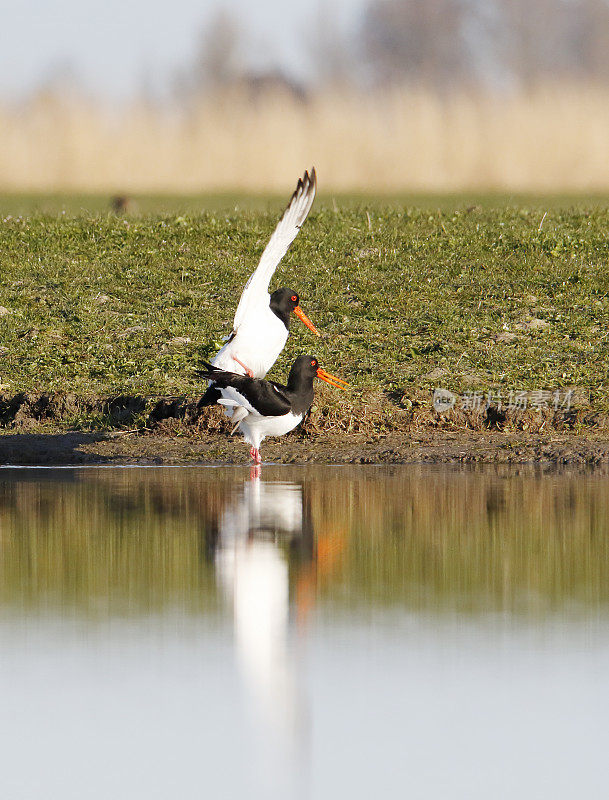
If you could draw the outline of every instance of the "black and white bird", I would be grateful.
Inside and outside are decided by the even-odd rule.
[[[296,237],[312,206],[316,191],[316,174],[314,168],[300,179],[289,203],[263,253],[257,268],[248,281],[241,296],[234,318],[233,329],[226,343],[211,361],[213,366],[238,374],[256,378],[263,378],[281,353],[288,337],[292,312],[316,335],[320,335],[316,328],[300,308],[298,293],[291,289],[281,288],[269,295],[268,290],[271,279],[279,263]],[[203,406],[218,402],[222,394],[212,383],[198,405]]]
[[[253,378],[222,370],[211,364],[205,364],[206,369],[201,374],[203,378],[213,381],[223,394],[218,403],[233,409],[233,434],[238,428],[247,442],[251,445],[250,454],[256,464],[261,464],[260,443],[268,436],[281,436],[296,427],[303,419],[314,400],[313,381],[317,377],[338,388],[344,389],[349,384],[320,368],[317,358],[302,354],[293,363],[285,386],[275,382]]]

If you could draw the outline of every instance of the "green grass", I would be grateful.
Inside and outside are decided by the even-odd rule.
[[[391,202],[319,201],[271,283],[271,289],[285,285],[300,292],[302,305],[325,336],[317,340],[294,318],[291,337],[271,376],[282,379],[295,355],[310,351],[327,369],[354,384],[349,396],[356,407],[365,405],[367,388],[421,399],[439,384],[458,393],[467,389],[535,390],[574,387],[598,410],[609,411],[609,214],[599,198],[564,208],[558,200],[482,198],[472,210],[472,198],[426,199],[427,208]],[[121,218],[82,198],[66,199],[67,212],[59,213],[52,197],[38,204],[30,198],[0,197],[0,305],[9,311],[0,316],[0,379],[4,393],[62,391],[84,396],[113,393],[153,395],[197,394],[202,388],[196,373],[202,359],[213,354],[230,328],[239,295],[275,225],[283,201],[258,197],[257,204],[227,196],[215,198],[215,210],[200,210],[175,198],[164,213],[151,211],[164,205],[160,198],[139,199],[140,213]],[[28,213],[28,203],[55,213]]]

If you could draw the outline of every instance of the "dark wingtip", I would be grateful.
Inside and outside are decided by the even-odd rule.
[[[316,173],[315,167],[313,166],[310,171],[305,171],[304,179],[306,186],[306,195],[315,195],[317,186]]]
[[[313,166],[310,173],[306,169],[303,176],[298,179],[297,185],[285,209],[281,219],[283,218],[294,202],[304,196],[308,197],[316,194],[316,172]],[[308,213],[308,211],[303,220],[296,226],[300,228]]]

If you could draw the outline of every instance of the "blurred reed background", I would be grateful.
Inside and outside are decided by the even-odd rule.
[[[609,184],[609,5],[602,0],[425,0],[372,0],[356,3],[345,25],[329,6],[319,5],[297,61],[308,64],[297,79],[286,58],[267,61],[262,69],[247,59],[247,20],[222,5],[208,18],[189,58],[160,85],[146,86],[119,101],[97,95],[79,81],[78,68],[45,79],[36,89],[0,103],[0,191],[106,191],[191,193],[216,190],[281,191],[306,166],[314,163],[323,177],[323,188],[341,191],[456,191],[464,189],[557,192],[606,190]],[[284,34],[279,28],[269,32],[270,40]]]
[[[472,91],[460,91],[443,98],[428,89],[394,88],[375,94],[321,90],[303,102],[279,90],[268,90],[254,102],[238,89],[199,98],[186,113],[136,102],[118,112],[101,104],[74,97],[52,95],[35,98],[17,110],[5,107],[0,110],[0,187],[5,190],[64,191],[194,192],[215,190],[284,191],[290,177],[314,163],[323,179],[323,187],[340,191],[389,190],[454,191],[464,189],[530,191],[603,190],[609,186],[609,88],[548,84],[524,93],[512,93],[504,97]]]

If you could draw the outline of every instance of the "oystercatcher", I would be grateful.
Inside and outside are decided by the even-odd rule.
[[[268,436],[281,436],[294,428],[301,422],[314,399],[313,383],[315,376],[338,388],[344,389],[348,383],[324,371],[314,356],[301,355],[293,363],[285,386],[275,382],[252,378],[220,369],[211,364],[205,364],[206,369],[201,374],[203,378],[214,381],[215,387],[222,395],[218,402],[234,410],[233,419],[235,423],[232,434],[239,428],[245,440],[251,445],[250,454],[256,465],[261,463],[259,448],[262,440]]]
[[[298,292],[287,288],[280,288],[269,295],[268,290],[270,281],[278,265],[297,235],[309,212],[314,200],[316,191],[316,173],[313,167],[311,173],[307,171],[299,181],[289,203],[263,253],[257,268],[248,281],[241,296],[234,319],[232,332],[226,343],[212,360],[212,365],[227,371],[255,378],[263,378],[279,356],[287,340],[292,311],[311,330],[319,336],[319,332],[300,308]],[[199,406],[209,405],[219,401],[221,393],[211,384],[201,400]]]

